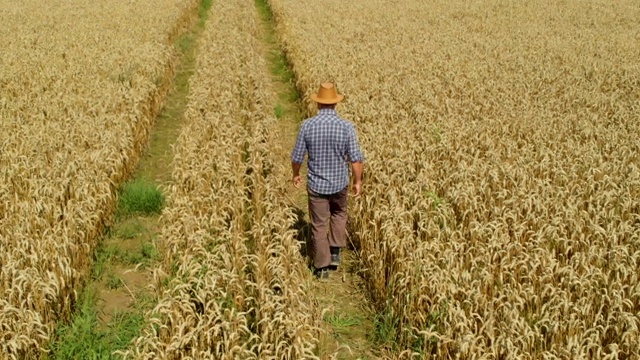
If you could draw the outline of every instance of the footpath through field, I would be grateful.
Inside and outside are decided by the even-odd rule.
[[[173,159],[172,147],[180,131],[189,93],[189,80],[193,74],[197,52],[198,39],[201,35],[212,0],[201,0],[191,16],[192,22],[175,41],[178,66],[162,108],[150,133],[149,146],[142,155],[130,180],[122,187],[114,221],[108,228],[97,249],[90,279],[81,293],[73,316],[69,325],[60,324],[56,338],[51,344],[49,357],[59,359],[112,358],[115,351],[125,349],[133,338],[139,335],[140,330],[144,323],[144,313],[154,306],[156,301],[148,286],[153,278],[153,270],[161,259],[156,242],[162,226],[160,215],[164,202],[163,194],[171,183],[171,163]]]
[[[214,51],[228,45],[229,51],[240,45],[228,42],[224,34],[237,41],[250,37],[245,27],[230,29],[223,27],[237,23],[220,19],[214,28],[223,35],[206,32],[205,21],[209,13],[211,22],[221,11],[246,11],[246,5],[214,3],[202,0],[198,20],[176,44],[182,55],[177,75],[163,111],[151,133],[151,144],[141,158],[132,180],[124,186],[115,222],[110,227],[97,252],[91,281],[81,297],[71,324],[61,328],[52,346],[52,358],[110,358],[123,355],[125,358],[147,356],[186,356],[197,349],[190,346],[191,337],[213,341],[220,349],[210,349],[205,345],[199,356],[225,353],[225,356],[235,357],[220,338],[213,338],[218,323],[216,316],[224,316],[228,327],[224,336],[238,343],[263,340],[268,347],[258,350],[247,346],[235,355],[265,358],[275,343],[264,324],[273,315],[277,330],[289,333],[287,321],[311,334],[304,322],[294,316],[298,310],[281,298],[277,286],[271,295],[265,285],[281,281],[285,292],[298,291],[286,282],[293,278],[288,270],[280,278],[280,269],[287,269],[288,264],[279,264],[274,274],[257,267],[275,259],[269,251],[277,252],[279,257],[289,256],[277,249],[260,249],[266,244],[258,235],[268,229],[270,220],[260,220],[261,207],[268,203],[279,207],[266,197],[262,184],[271,189],[269,191],[280,192],[264,180],[270,176],[255,171],[253,163],[267,160],[259,158],[259,145],[246,145],[252,135],[259,139],[260,126],[250,115],[240,115],[233,107],[225,121],[245,121],[227,134],[240,138],[244,146],[242,158],[227,158],[227,153],[212,154],[216,140],[225,137],[212,130],[213,148],[199,148],[194,152],[214,157],[214,166],[224,167],[226,161],[242,161],[248,169],[242,181],[248,181],[246,198],[225,198],[229,194],[215,193],[215,202],[235,202],[244,218],[229,220],[237,238],[225,239],[222,229],[210,229],[216,242],[207,244],[206,255],[191,253],[191,249],[176,249],[175,258],[167,260],[167,253],[157,247],[157,241],[166,247],[184,241],[198,249],[197,237],[190,236],[194,228],[185,229],[185,239],[165,230],[177,224],[171,222],[187,220],[189,213],[172,220],[171,214],[161,219],[159,213],[163,206],[141,213],[127,211],[127,200],[154,191],[158,184],[167,193],[184,191],[197,193],[174,179],[172,187],[173,149],[184,119],[196,116],[183,114],[200,106],[213,117],[221,117],[220,101],[205,97],[189,99],[189,80],[194,72],[203,71],[191,93],[205,89],[216,77],[201,67],[212,64],[196,60],[199,43],[201,54],[220,62],[218,65],[234,70],[250,79],[254,75],[244,67],[244,59],[237,59],[237,64]],[[375,324],[360,282],[359,263],[355,252],[348,250],[343,255],[344,266],[333,273],[329,282],[314,281],[310,291],[299,292],[322,314],[322,330],[315,354],[322,359],[373,359],[383,357],[381,350],[374,342]],[[302,119],[311,114],[304,111],[295,79],[281,48],[267,0],[255,0],[257,11],[261,15],[262,41],[259,47],[271,69],[271,88],[277,92],[277,103],[273,109],[283,143],[274,154],[267,154],[282,164],[289,164],[289,154]],[[301,243],[303,257],[310,234],[305,191],[290,188],[288,206],[296,215],[297,240]],[[227,211],[214,206],[205,210],[213,213],[199,215],[213,220],[214,213]],[[179,271],[192,265],[199,269],[192,278]],[[217,257],[228,255],[244,263],[244,268]],[[233,327],[246,321],[251,335]],[[166,331],[155,332],[156,321],[165,321]],[[219,292],[233,294],[233,303],[219,297]],[[273,307],[284,301],[288,310],[277,310]],[[179,213],[170,203],[165,211],[169,213]],[[246,111],[256,104],[236,104]],[[204,179],[211,174],[204,170],[196,176]],[[217,289],[202,285],[213,280]],[[229,89],[245,91],[238,83]],[[289,183],[289,177],[279,175],[276,178]],[[261,102],[249,96],[242,101]],[[257,259],[254,265],[247,265],[247,259]],[[188,296],[180,292],[189,287]],[[217,297],[206,303],[205,297]],[[185,314],[192,310],[194,319]],[[298,260],[290,262],[298,268]],[[289,358],[299,358],[291,352]],[[241,130],[247,133],[230,134]]]
[[[356,252],[346,248],[343,252],[343,266],[331,274],[331,279],[315,282],[314,295],[322,313],[323,331],[319,352],[322,359],[368,359],[379,358],[383,356],[374,342],[374,324],[372,311],[369,307],[359,273],[359,263]],[[263,22],[265,53],[267,60],[271,67],[273,87],[278,92],[278,103],[274,111],[279,120],[280,131],[283,135],[285,153],[282,154],[282,161],[288,163],[290,159],[290,152],[293,147],[300,124],[306,117],[314,115],[304,111],[303,102],[297,89],[295,76],[281,47],[275,28],[274,18],[267,0],[255,0]],[[291,185],[290,203],[298,217],[296,226],[301,247],[302,256],[307,256],[307,245],[311,237],[306,191],[297,189]]]

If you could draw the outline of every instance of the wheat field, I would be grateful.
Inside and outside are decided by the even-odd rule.
[[[160,108],[175,66],[173,41],[193,19],[197,3],[192,0],[165,0],[153,3],[124,1],[96,2],[83,0],[61,1],[27,1],[0,1],[0,109],[0,324],[0,358],[15,359],[35,358],[45,350],[57,320],[67,319],[88,272],[98,236],[110,218],[116,199],[116,188],[130,173],[147,141],[149,129]]]
[[[639,169],[640,31],[640,6],[634,1],[484,1],[406,1],[395,3],[374,0],[306,2],[291,0],[270,0],[282,40],[297,77],[299,90],[309,96],[321,81],[335,81],[347,98],[338,111],[356,124],[367,159],[364,197],[356,202],[349,229],[367,279],[367,289],[382,326],[393,328],[386,339],[399,358],[468,359],[631,359],[640,357],[640,282],[640,173]]]
[[[127,359],[314,359],[318,342],[320,317],[311,295],[310,276],[300,255],[293,225],[296,218],[286,199],[288,168],[282,157],[283,151],[276,118],[273,114],[275,98],[261,40],[261,25],[253,2],[241,0],[214,2],[200,43],[195,73],[190,82],[189,104],[185,116],[185,124],[175,147],[171,187],[167,207],[162,216],[163,229],[160,240],[165,253],[164,264],[155,270],[154,290],[159,298],[157,306],[148,314],[149,324],[128,350],[121,353]]]
[[[364,196],[352,200],[349,229],[375,319],[382,356],[397,359],[640,359],[640,31],[640,6],[636,1],[452,0],[386,2],[381,0],[325,1],[269,0],[280,40],[292,67],[309,116],[316,110],[308,98],[322,81],[334,81],[346,98],[337,111],[355,123],[366,160]],[[112,215],[118,187],[133,171],[176,68],[174,41],[196,17],[198,0],[89,2],[85,0],[0,2],[0,249],[0,359],[37,358],[46,348],[57,321],[68,318],[88,273],[98,237]],[[165,255],[150,286],[159,300],[140,336],[116,356],[139,359],[318,359],[332,356],[319,353],[322,315],[295,236],[296,215],[286,197],[290,175],[283,136],[274,115],[275,95],[269,75],[259,18],[253,0],[214,1],[199,48],[183,129],[174,149],[172,180],[159,241]]]

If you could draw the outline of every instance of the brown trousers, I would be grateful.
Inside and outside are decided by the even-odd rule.
[[[311,221],[313,262],[315,268],[321,268],[329,266],[331,260],[330,247],[346,247],[347,204],[348,186],[339,192],[331,195],[325,195],[317,194],[308,188],[309,208],[309,212]],[[330,230],[327,232],[327,223],[330,222]]]

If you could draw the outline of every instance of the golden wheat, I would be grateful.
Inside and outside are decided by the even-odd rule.
[[[312,359],[317,345],[319,315],[309,295],[310,285],[293,231],[294,216],[285,200],[287,169],[278,155],[287,151],[279,148],[276,119],[273,114],[274,99],[260,38],[258,15],[252,2],[237,0],[214,3],[200,42],[195,74],[190,81],[190,96],[183,129],[176,145],[173,166],[173,183],[162,219],[164,224],[161,239],[166,252],[165,263],[156,270],[155,290],[159,298],[158,304],[148,315],[149,325],[127,351],[121,353],[127,358],[152,359]]]
[[[640,354],[640,290],[638,272],[640,257],[640,175],[638,164],[640,124],[637,120],[640,82],[638,27],[636,22],[640,9],[634,1],[526,2],[407,1],[391,4],[372,0],[307,2],[270,0],[280,32],[303,94],[310,95],[321,81],[334,80],[347,97],[339,111],[356,123],[368,159],[365,197],[355,203],[350,232],[359,249],[373,303],[397,331],[389,340],[397,344],[399,357],[539,359],[546,358],[637,358]]]
[[[38,357],[52,334],[55,321],[69,316],[76,294],[86,276],[98,234],[109,219],[115,200],[115,189],[129,174],[147,140],[149,128],[167,90],[175,62],[172,42],[194,16],[197,2],[193,0],[169,0],[158,3],[118,1],[106,3],[79,0],[42,2],[28,1],[0,3],[0,46],[3,50],[0,56],[0,168],[0,310],[1,331],[0,358],[21,359]]]

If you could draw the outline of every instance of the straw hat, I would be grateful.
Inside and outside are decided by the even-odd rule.
[[[322,83],[319,90],[317,94],[311,94],[311,99],[318,103],[327,105],[336,104],[344,99],[343,95],[338,94],[333,83]]]

